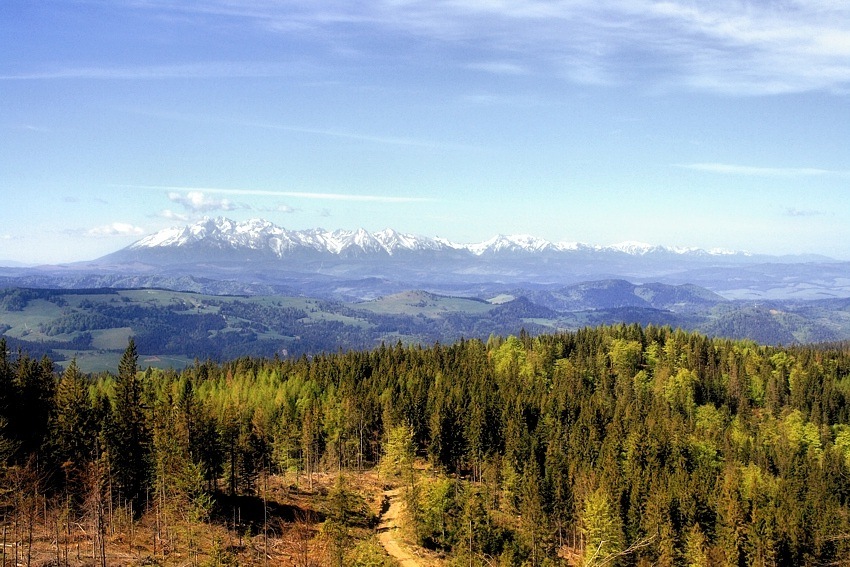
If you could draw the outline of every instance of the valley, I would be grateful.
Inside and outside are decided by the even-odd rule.
[[[546,290],[513,290],[488,298],[446,296],[422,291],[406,291],[371,300],[354,302],[296,296],[223,296],[155,289],[96,289],[90,290],[13,288],[0,291],[0,330],[14,350],[20,347],[34,355],[46,354],[64,366],[74,357],[85,372],[100,372],[114,367],[129,337],[134,336],[146,364],[163,368],[188,366],[196,359],[225,360],[242,356],[289,357],[353,349],[368,349],[397,342],[426,345],[525,332],[531,335],[619,323],[637,323],[699,331],[712,336],[751,340],[765,344],[791,344],[850,340],[850,300],[838,299],[803,301],[730,301],[699,287],[656,284],[635,285],[622,280],[608,280]]]

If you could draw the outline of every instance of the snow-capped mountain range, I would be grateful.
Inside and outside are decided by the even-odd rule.
[[[540,290],[592,281],[625,280],[632,283],[692,284],[715,292],[726,298],[777,298],[850,297],[850,263],[814,256],[776,257],[718,250],[656,246],[629,241],[605,247],[573,242],[552,242],[529,235],[499,235],[480,243],[462,244],[438,237],[425,237],[389,229],[373,233],[365,230],[288,230],[260,218],[241,222],[219,217],[207,218],[187,226],[167,229],[146,237],[125,248],[95,260],[68,265],[0,269],[0,284],[28,287],[156,287],[225,294],[290,294],[348,299],[366,299],[412,289],[459,296],[486,297],[521,289]]]
[[[529,235],[499,235],[480,243],[462,244],[439,238],[432,238],[400,232],[390,228],[372,234],[364,229],[330,231],[322,229],[288,230],[265,220],[257,219],[239,222],[221,217],[213,219],[207,218],[189,226],[166,229],[144,238],[131,245],[127,251],[189,247],[202,247],[210,249],[262,251],[282,258],[297,251],[307,251],[338,255],[386,254],[391,256],[401,253],[432,251],[459,251],[481,256],[507,253],[610,252],[639,256],[662,253],[682,255],[711,256],[749,256],[745,253],[717,250],[706,251],[698,248],[673,248],[629,241],[607,246],[597,246],[574,242],[552,242]]]

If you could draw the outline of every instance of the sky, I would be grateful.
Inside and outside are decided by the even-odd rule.
[[[164,228],[192,223],[204,217],[263,218],[289,229],[392,229],[465,243],[481,242],[497,234],[529,234],[549,240],[605,245],[624,241],[777,254],[816,253],[850,261],[850,4],[837,0],[715,1],[691,0],[373,0],[369,2],[242,0],[5,0],[0,3],[0,263],[61,263],[95,259]]]

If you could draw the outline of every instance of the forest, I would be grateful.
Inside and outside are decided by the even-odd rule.
[[[72,361],[60,375],[49,358],[35,359],[0,342],[0,512],[3,565],[395,565],[378,533],[393,494],[401,501],[400,537],[424,565],[741,566],[850,564],[850,344],[767,347],[749,341],[720,339],[661,326],[613,325],[545,335],[494,336],[427,346],[386,344],[374,349],[285,358],[242,357],[226,362],[198,361],[183,370],[141,368],[135,341],[131,337],[115,372],[83,374]]]

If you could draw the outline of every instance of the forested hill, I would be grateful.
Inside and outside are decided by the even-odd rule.
[[[548,290],[515,290],[486,298],[446,296],[420,291],[405,291],[367,301],[350,303],[299,296],[213,296],[157,289],[112,289],[70,290],[15,288],[0,290],[0,336],[5,336],[11,351],[22,349],[39,358],[45,354],[64,367],[75,356],[82,371],[114,370],[130,335],[134,337],[142,361],[162,367],[191,365],[195,358],[223,361],[243,356],[266,357],[294,357],[341,350],[364,350],[398,342],[417,344],[451,343],[461,338],[480,338],[518,333],[523,328],[532,335],[621,323],[666,326],[697,331],[712,336],[748,339],[764,344],[797,344],[850,339],[850,299],[810,301],[731,302],[696,286],[637,285],[621,280],[607,280]]]
[[[235,496],[256,492],[260,472],[363,470],[380,462],[404,480],[411,537],[459,564],[548,565],[829,565],[850,562],[850,351],[846,348],[774,348],[741,341],[719,340],[666,328],[631,326],[597,327],[564,334],[469,340],[426,348],[399,345],[291,360],[241,358],[224,364],[200,363],[181,372],[139,368],[132,341],[115,374],[84,378],[73,364],[57,378],[49,361],[10,356],[0,348],[0,411],[3,487],[16,482],[17,494],[53,494],[72,504],[66,516],[89,527],[92,495],[134,510],[138,518],[167,502],[198,522],[216,522],[206,514],[215,488]],[[411,456],[425,458],[438,476],[414,476]],[[14,518],[20,498],[2,491],[4,518]],[[34,467],[33,486],[19,482]]]

